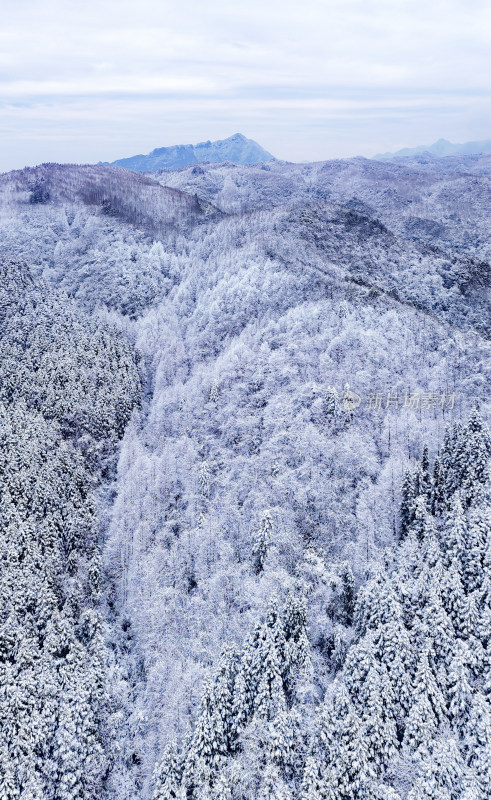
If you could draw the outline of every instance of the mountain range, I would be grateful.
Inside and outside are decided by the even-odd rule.
[[[112,162],[99,162],[99,166],[116,166],[142,173],[177,170],[203,163],[249,165],[265,163],[275,161],[275,157],[255,141],[247,138],[242,133],[237,133],[225,139],[214,141],[207,141],[196,144],[183,144],[157,148],[145,155],[140,154],[116,160]],[[373,160],[384,161],[415,158],[419,160],[432,160],[452,156],[473,156],[491,153],[491,139],[483,141],[473,141],[457,144],[442,138],[432,144],[403,148],[394,152],[381,153],[373,156]],[[459,162],[458,169],[463,165]]]
[[[0,795],[9,800],[489,800],[491,796],[491,518],[490,358],[491,154],[381,161],[361,158],[311,163],[205,163],[146,175],[112,166],[48,164],[0,175]]]
[[[238,133],[223,140],[201,142],[195,145],[189,144],[157,148],[147,155],[138,155],[113,161],[110,166],[117,166],[140,172],[152,172],[160,169],[173,170],[204,162],[229,162],[237,164],[251,164],[271,161],[275,158],[257,143]]]
[[[410,148],[403,148],[393,153],[388,152],[374,156],[375,160],[389,160],[403,158],[409,158],[423,154],[433,156],[437,158],[456,155],[473,155],[485,153],[491,153],[491,139],[483,141],[472,141],[459,144],[455,144],[442,138],[431,145],[423,145]]]

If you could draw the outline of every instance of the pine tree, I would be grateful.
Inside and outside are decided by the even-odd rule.
[[[213,688],[210,683],[206,688],[202,699],[198,718],[184,766],[183,780],[185,785],[204,785],[211,786],[216,776],[224,765],[227,754],[227,748],[226,737],[221,716],[214,705],[214,697]]]
[[[178,800],[182,776],[182,765],[181,760],[178,754],[176,742],[172,742],[167,747],[165,751],[158,771],[156,777],[153,800]]]
[[[466,589],[469,593],[480,588],[487,574],[491,578],[491,551],[490,547],[491,539],[491,506],[485,500],[482,504],[472,506],[469,511],[469,517],[465,550],[463,574]]]
[[[358,593],[355,608],[354,620],[357,631],[362,636],[368,628],[376,629],[394,619],[401,611],[394,589],[385,573],[379,571],[375,577],[366,583]]]
[[[462,787],[462,779],[464,771],[464,765],[456,741],[452,738],[446,740],[438,739],[430,756],[428,753],[419,763],[418,775],[408,795],[408,800],[452,800],[459,797]]]
[[[474,691],[469,718],[469,724],[466,730],[466,743],[471,753],[478,748],[491,745],[491,707],[488,701],[480,691]]]
[[[352,570],[349,564],[346,562],[342,565],[341,572],[341,586],[342,620],[346,625],[350,626],[353,622],[355,603],[355,582]]]
[[[19,783],[15,774],[15,766],[11,755],[8,751],[6,743],[3,743],[0,747],[0,774],[1,778],[0,787],[0,800],[19,800],[20,796]]]
[[[327,794],[342,800],[354,800],[359,797],[364,797],[372,785],[375,773],[369,759],[362,725],[346,690],[342,684],[338,684],[324,706],[319,716],[318,737],[319,746],[324,750],[326,766],[325,779]]]
[[[239,668],[235,679],[232,703],[231,719],[232,721],[232,742],[235,742],[237,738],[245,727],[250,717],[250,712],[251,708],[249,698],[249,694],[243,669]]]
[[[220,774],[214,786],[213,793],[213,800],[233,800],[233,792],[232,783],[230,779],[227,775]]]
[[[416,499],[414,505],[414,517],[411,525],[411,529],[414,533],[419,541],[423,542],[425,538],[434,534],[434,523],[433,518],[429,513],[427,507],[427,502],[424,495],[419,495]]]
[[[401,800],[401,797],[397,791],[392,787],[384,783],[378,783],[375,792],[375,796],[376,800]]]
[[[447,791],[451,797],[459,795],[462,784],[462,778],[464,773],[465,765],[459,748],[459,744],[456,738],[451,736],[447,738],[437,740],[433,749],[431,760],[431,771],[440,790]]]
[[[220,389],[218,381],[214,380],[210,387],[208,401],[216,405],[218,403],[220,395]]]
[[[430,525],[427,531],[421,547],[421,554],[423,557],[424,565],[428,567],[431,571],[433,577],[436,573],[440,578],[443,568],[443,554],[434,529],[433,525]]]
[[[418,487],[418,494],[423,495],[427,500],[428,505],[431,497],[431,487],[430,468],[428,447],[424,446],[420,467],[418,473],[418,477],[417,481]]]
[[[282,708],[268,724],[267,729],[267,739],[265,743],[266,761],[277,766],[284,777],[293,777],[297,771],[297,767],[301,760],[300,738],[300,725],[301,721],[296,710],[288,711]]]
[[[386,667],[394,699],[394,717],[400,721],[405,717],[409,709],[412,690],[411,683],[414,656],[407,631],[400,618],[379,627],[376,631],[374,637],[375,650],[377,659]]]
[[[414,519],[414,503],[416,495],[414,477],[408,469],[405,473],[401,491],[400,522],[400,540],[404,539]]]
[[[468,431],[472,434],[481,434],[488,454],[491,456],[491,435],[483,420],[482,416],[479,410],[478,404],[476,404],[470,413],[467,425]]]
[[[473,594],[464,595],[461,605],[461,611],[457,628],[457,631],[464,639],[469,640],[473,638],[478,629],[478,618],[479,614],[475,598]]]
[[[243,674],[243,683],[245,694],[245,707],[247,715],[252,714],[260,678],[262,665],[258,653],[260,649],[263,633],[263,624],[257,623],[253,628],[246,638],[240,660],[239,673]]]
[[[264,511],[258,528],[253,537],[253,568],[256,575],[262,572],[270,543],[272,539],[273,525],[271,511]]]
[[[356,707],[363,706],[366,701],[365,690],[370,670],[374,668],[375,663],[374,642],[374,637],[373,632],[370,628],[365,635],[355,644],[350,649],[345,662],[343,672],[345,685],[349,692],[351,700],[355,703]]]
[[[445,718],[446,711],[444,698],[429,663],[430,654],[434,658],[429,642],[427,642],[420,657],[413,683],[413,702],[408,715],[404,737],[405,741],[411,750],[425,754],[429,752],[431,744],[440,724]]]
[[[284,649],[285,658],[287,665],[287,671],[286,675],[295,673],[302,678],[308,678],[312,669],[311,650],[310,644],[307,634],[307,612],[304,598],[292,592],[288,595],[282,617],[285,640]]]
[[[255,711],[260,716],[270,719],[286,707],[286,701],[282,673],[283,664],[278,643],[275,639],[275,628],[266,624],[263,630],[263,637],[260,649],[256,652],[260,665],[260,678],[254,702]]]
[[[471,414],[464,433],[465,445],[465,466],[462,477],[462,485],[466,500],[468,505],[473,502],[484,498],[483,487],[489,476],[489,468],[488,463],[491,452],[491,438],[488,430],[484,424],[478,410],[474,409]]]
[[[458,730],[462,730],[466,725],[469,711],[472,699],[472,692],[469,680],[469,671],[468,667],[469,659],[469,654],[467,646],[460,640],[456,641],[456,651],[449,667],[448,682],[449,711]]]
[[[367,750],[367,756],[370,762],[380,769],[386,769],[397,750],[397,736],[396,723],[393,712],[395,704],[395,699],[386,669],[383,664],[380,668],[374,661],[371,666],[366,679],[365,703],[360,710],[361,717],[364,723],[364,734]]]
[[[465,455],[464,432],[463,427],[459,422],[447,430],[445,434],[441,460],[444,482],[444,490],[446,502],[449,503],[453,495],[460,487],[462,483],[462,478],[465,467]]]
[[[224,739],[224,748],[228,753],[233,745],[234,739],[233,697],[235,690],[235,679],[237,672],[237,662],[238,658],[233,648],[225,646],[222,652],[218,666],[218,670],[213,687],[213,699],[214,713],[219,717]]]
[[[439,516],[443,513],[445,506],[445,496],[444,489],[443,472],[440,460],[437,456],[434,463],[432,483],[431,494],[431,512],[433,516]]]
[[[462,780],[463,787],[463,791],[459,800],[486,800],[487,796],[483,792],[483,788],[473,768],[467,768]]]
[[[469,762],[475,775],[477,784],[481,792],[482,798],[489,797],[491,792],[491,707],[484,695],[478,691],[473,696],[468,725],[466,729],[466,742],[469,754]]]
[[[455,630],[450,618],[443,606],[440,589],[436,579],[430,581],[428,592],[428,598],[424,608],[424,612],[421,632],[425,639],[431,638],[435,655],[435,660],[437,665],[446,664],[453,650],[455,639]]]
[[[484,577],[483,570],[484,546],[484,541],[481,527],[474,517],[469,520],[464,548],[462,578],[465,589],[467,593],[475,592],[481,585]]]
[[[211,469],[209,462],[205,459],[201,463],[199,471],[199,485],[200,493],[204,499],[208,499],[210,494],[212,476]]]
[[[292,794],[288,786],[281,776],[280,772],[277,767],[271,764],[267,764],[265,768],[258,795],[258,800],[292,800]]]
[[[300,798],[300,800],[326,800],[327,796],[327,790],[318,758],[312,754],[307,757],[303,774]]]
[[[454,559],[451,564],[449,569],[445,571],[442,577],[441,592],[444,607],[452,622],[456,630],[459,631],[464,621],[466,612],[464,599],[465,595],[461,580],[460,567],[458,560]]]
[[[467,538],[467,524],[459,494],[456,492],[452,499],[451,507],[446,519],[445,530],[445,540],[444,544],[446,552],[446,562],[449,567],[454,559],[459,565],[463,564],[464,549]]]

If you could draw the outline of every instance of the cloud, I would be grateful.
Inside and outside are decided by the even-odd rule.
[[[0,169],[46,160],[47,154],[58,153],[57,160],[107,160],[158,146],[224,136],[241,128],[281,157],[304,160],[384,150],[439,138],[489,138],[491,115],[487,110],[491,86],[491,6],[479,0],[397,0],[309,0],[302,4],[288,0],[250,0],[246,3],[142,0],[137,4],[126,0],[72,4],[55,0],[3,0],[0,37]]]

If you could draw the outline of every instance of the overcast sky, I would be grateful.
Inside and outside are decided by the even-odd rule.
[[[487,0],[248,0],[130,0],[1,0],[0,39],[0,171],[48,161],[94,162],[149,152],[153,147],[223,138],[238,132],[255,139],[279,158],[296,161],[362,155],[432,142],[441,137],[456,141],[491,138],[491,3]]]

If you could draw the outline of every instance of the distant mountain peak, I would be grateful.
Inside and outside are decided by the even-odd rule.
[[[223,140],[201,142],[195,145],[189,144],[156,148],[146,155],[137,155],[112,162],[110,166],[117,166],[140,172],[152,172],[162,169],[170,170],[179,169],[197,163],[211,162],[215,163],[228,162],[242,165],[265,162],[275,160],[273,156],[253,140],[249,139],[239,132]]]
[[[389,152],[382,154],[375,155],[373,159],[384,161],[403,158],[409,158],[424,154],[438,158],[454,155],[473,155],[485,153],[491,153],[491,140],[479,141],[473,141],[460,144],[455,144],[443,138],[441,138],[431,145],[423,145],[411,148],[404,148],[395,152]]]

